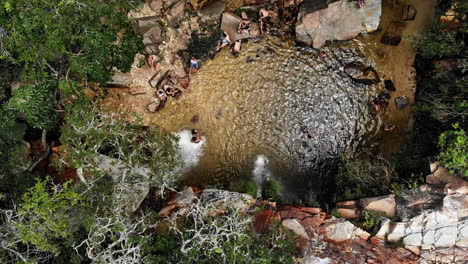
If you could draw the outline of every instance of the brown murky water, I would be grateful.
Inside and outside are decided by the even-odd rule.
[[[241,177],[247,178],[251,175],[257,155],[264,155],[270,160],[269,167],[275,177],[289,184],[298,192],[298,185],[308,190],[313,187],[314,174],[327,174],[327,167],[333,167],[334,161],[346,151],[354,153],[371,144],[374,136],[378,134],[382,125],[381,118],[374,118],[369,114],[367,103],[378,91],[380,85],[368,86],[354,82],[343,72],[342,67],[348,63],[357,60],[368,62],[358,49],[340,45],[330,46],[324,49],[329,55],[323,60],[317,59],[317,51],[307,48],[296,47],[289,43],[285,43],[276,38],[271,38],[258,43],[249,43],[243,47],[241,56],[235,58],[227,50],[220,53],[212,60],[205,63],[197,74],[193,75],[190,90],[178,100],[173,100],[153,119],[154,123],[169,131],[198,128],[206,138],[203,154],[198,165],[186,175],[187,182],[193,184],[227,184]],[[303,131],[306,127],[314,132],[314,138],[308,142]],[[195,124],[191,120],[194,115],[199,115],[199,121]]]

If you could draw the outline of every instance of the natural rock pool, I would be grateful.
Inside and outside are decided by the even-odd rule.
[[[189,91],[177,100],[171,100],[164,110],[155,114],[154,123],[169,131],[178,131],[184,129],[198,128],[206,139],[203,154],[198,164],[185,176],[189,184],[224,184],[232,182],[241,177],[250,178],[254,169],[254,163],[258,155],[265,155],[270,162],[267,167],[275,178],[294,189],[295,194],[300,194],[320,187],[320,181],[333,167],[334,162],[345,152],[354,153],[373,142],[373,138],[381,128],[380,117],[375,121],[369,113],[367,104],[379,89],[378,85],[365,85],[354,82],[343,71],[343,66],[356,60],[367,61],[358,50],[336,46],[330,46],[323,50],[329,55],[323,59],[318,59],[316,50],[304,47],[298,47],[275,38],[270,38],[257,43],[250,43],[244,46],[240,57],[235,57],[225,49],[212,60],[207,61],[199,72],[193,75]],[[315,135],[309,142],[304,131],[307,127]],[[198,122],[193,120],[197,114]]]
[[[337,162],[343,155],[350,159],[365,152],[397,152],[405,131],[411,130],[410,107],[396,111],[393,101],[396,97],[406,96],[412,104],[415,84],[413,64],[414,56],[410,38],[403,38],[399,46],[388,46],[380,43],[380,39],[393,20],[399,20],[398,5],[383,1],[383,10],[378,32],[346,42],[328,44],[321,49],[328,54],[324,59],[317,58],[318,51],[307,47],[297,47],[295,43],[271,37],[256,43],[244,43],[239,57],[235,57],[227,50],[221,51],[214,59],[204,62],[200,70],[192,75],[189,89],[179,99],[169,98],[165,108],[156,113],[147,113],[146,106],[154,95],[154,88],[146,87],[147,94],[131,96],[119,89],[110,89],[107,105],[119,102],[118,108],[139,113],[147,124],[161,126],[166,132],[181,134],[184,159],[191,165],[185,174],[185,184],[195,185],[231,187],[241,179],[257,179],[270,175],[281,182],[286,200],[302,199],[324,189],[332,181]],[[375,68],[382,81],[378,84],[366,85],[352,81],[343,70],[344,65],[358,60]],[[368,104],[383,88],[383,80],[391,79],[398,90],[392,94],[388,108],[384,115],[371,115]],[[411,0],[418,11],[416,20],[406,23],[403,35],[418,33],[430,23],[432,8],[423,0]],[[189,140],[188,130],[198,128],[204,137],[203,146],[193,147]],[[142,87],[153,73],[147,68],[135,68],[134,78]],[[395,131],[385,133],[381,127],[388,121],[396,125]],[[308,142],[304,131],[307,127],[313,132],[314,138]]]

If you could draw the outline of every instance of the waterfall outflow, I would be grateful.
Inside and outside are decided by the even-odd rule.
[[[268,158],[264,155],[258,155],[256,158],[254,165],[253,174],[253,179],[258,186],[260,187],[266,179],[270,178],[271,177],[271,173],[266,167],[266,166],[269,162]]]
[[[204,146],[206,142],[206,138],[202,136],[202,141],[195,143],[191,142],[192,135],[190,130],[184,130],[174,133],[178,138],[179,136],[178,148],[183,164],[182,166],[176,169],[177,172],[183,174],[187,172],[194,167],[198,165],[200,159],[203,153]]]

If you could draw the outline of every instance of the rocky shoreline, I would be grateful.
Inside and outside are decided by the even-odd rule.
[[[442,263],[464,263],[468,261],[468,182],[449,173],[435,163],[430,165],[433,172],[426,177],[426,184],[414,190],[409,190],[396,195],[366,198],[354,201],[339,202],[333,216],[318,208],[287,204],[279,204],[263,200],[255,200],[250,195],[215,189],[205,189],[197,187],[189,187],[179,192],[166,192],[165,199],[152,202],[161,205],[158,215],[163,218],[169,217],[176,212],[182,212],[193,203],[197,202],[211,206],[210,216],[223,215],[227,210],[236,209],[250,217],[255,231],[261,234],[269,231],[270,224],[276,221],[286,228],[294,232],[295,247],[302,253],[302,257],[295,261],[299,263],[432,263],[436,260]],[[380,212],[382,216],[372,219],[376,222],[374,227],[365,231],[366,227],[362,216],[363,212]]]

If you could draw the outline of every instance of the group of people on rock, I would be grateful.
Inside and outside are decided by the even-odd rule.
[[[174,98],[179,98],[182,94],[182,92],[180,88],[179,88],[175,86],[179,84],[178,79],[175,75],[171,74],[170,74],[163,80],[156,92],[156,98],[154,98],[153,103],[157,104],[156,112],[162,109],[165,105],[169,96],[170,96]]]
[[[275,17],[276,12],[267,10],[266,8],[260,8],[258,11],[258,21],[259,25],[260,35],[264,35],[264,33],[270,33],[273,23],[272,18]],[[239,39],[233,42],[231,36],[224,30],[223,36],[219,44],[216,48],[216,52],[227,46],[231,46],[231,50],[233,55],[237,56],[241,50],[242,46],[242,41],[243,40]],[[246,12],[242,12],[241,16],[241,20],[237,27],[237,33],[242,34],[249,34],[251,29],[251,25],[254,20],[247,16]],[[292,11],[287,11],[284,16],[284,23],[287,25],[292,24],[296,19],[297,13]]]

